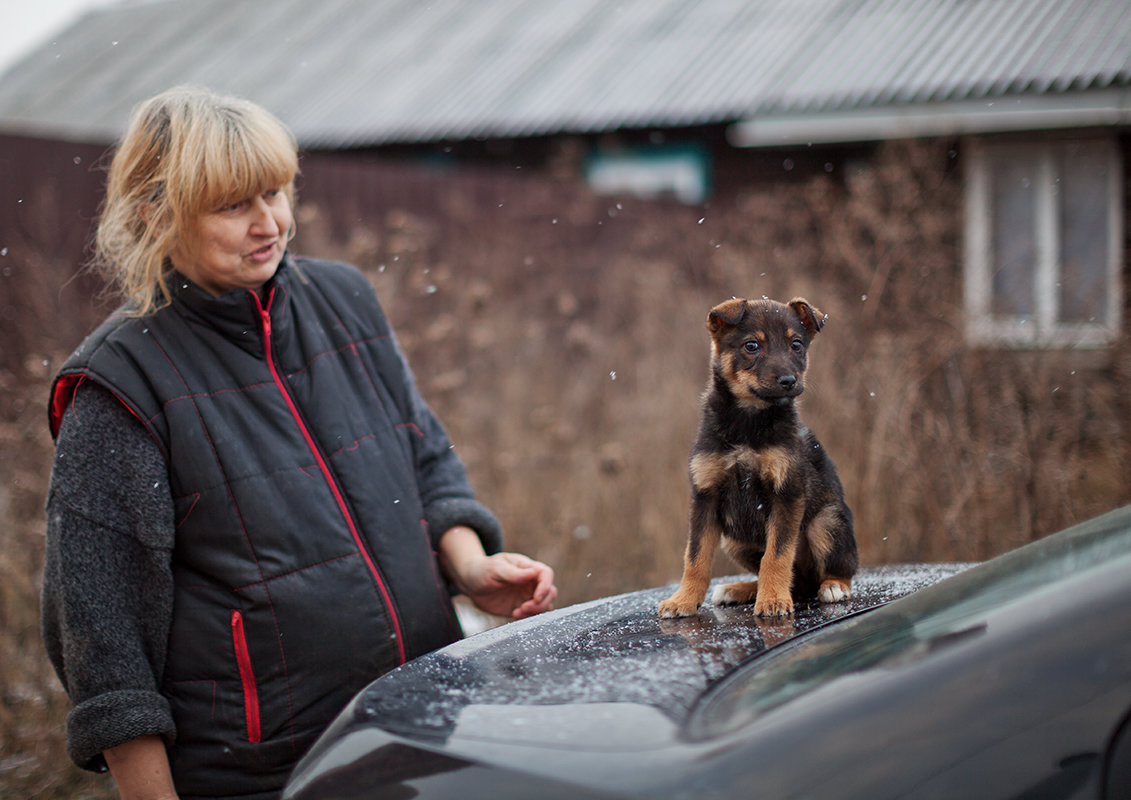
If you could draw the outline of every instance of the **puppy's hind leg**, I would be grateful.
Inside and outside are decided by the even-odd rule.
[[[711,602],[717,606],[740,605],[754,602],[757,594],[758,579],[750,581],[735,582],[717,585],[711,593]],[[764,552],[755,545],[740,542],[732,538],[722,538],[721,545],[726,553],[735,563],[757,576]]]
[[[830,578],[823,581],[818,592],[818,598],[819,602],[827,604],[841,602],[851,598],[851,579]]]
[[[723,584],[716,586],[712,593],[711,600],[714,605],[737,605],[753,602],[756,598],[758,582],[756,581]]]
[[[816,564],[820,580],[818,599],[821,603],[836,603],[851,599],[851,580],[856,571],[857,561],[856,545],[850,522],[843,510],[834,505],[828,505],[811,522],[806,532],[807,539]]]

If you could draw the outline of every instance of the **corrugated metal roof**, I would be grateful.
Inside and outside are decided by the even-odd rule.
[[[136,102],[177,83],[197,83],[247,96],[270,108],[289,124],[305,147],[320,148],[485,137],[510,137],[769,119],[998,98],[1039,96],[1131,87],[1131,3],[1123,0],[579,0],[166,0],[107,8],[87,15],[0,77],[0,130],[96,141],[115,139]]]

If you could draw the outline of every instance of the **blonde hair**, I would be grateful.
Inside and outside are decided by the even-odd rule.
[[[294,180],[298,170],[297,145],[292,133],[274,116],[257,104],[194,87],[174,87],[137,106],[110,165],[105,198],[95,238],[95,264],[134,303],[134,312],[142,316],[171,301],[165,275],[168,255],[179,237],[191,233],[198,216],[271,189],[282,189],[294,207]]]

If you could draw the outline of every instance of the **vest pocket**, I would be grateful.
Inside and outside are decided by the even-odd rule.
[[[247,734],[250,743],[259,743],[261,739],[260,715],[258,695],[244,628],[242,613],[238,610],[233,610],[231,620],[234,649],[243,689]]]

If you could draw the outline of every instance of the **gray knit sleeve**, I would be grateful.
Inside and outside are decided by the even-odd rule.
[[[417,480],[424,506],[425,517],[434,547],[438,548],[443,533],[457,525],[467,526],[476,531],[487,554],[499,552],[503,547],[503,530],[498,520],[490,509],[475,498],[463,464],[450,441],[447,432],[420,396],[414,389],[415,423],[420,433],[416,446]]]
[[[409,413],[419,435],[415,442],[416,477],[433,546],[437,548],[444,532],[457,525],[464,525],[476,531],[488,555],[503,550],[503,532],[500,522],[488,507],[476,499],[464,466],[449,438],[448,433],[420,394],[412,371],[394,336],[393,341],[400,359],[405,393],[410,407]]]
[[[79,386],[64,416],[57,440],[47,504],[47,535],[42,602],[42,633],[47,652],[74,706],[67,720],[67,750],[76,764],[86,769],[105,769],[102,751],[140,736],[160,735],[171,743],[176,733],[169,705],[159,690],[172,611],[173,588],[170,562],[174,536],[174,512],[166,465],[155,442],[122,403],[89,379]]]

